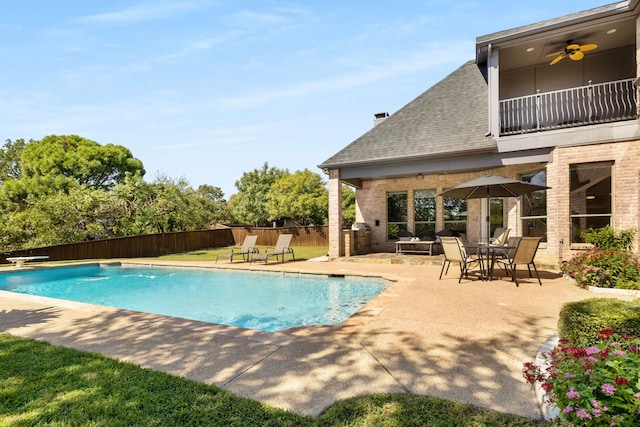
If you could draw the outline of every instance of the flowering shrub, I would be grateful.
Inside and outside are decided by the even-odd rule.
[[[548,362],[548,368],[543,371],[533,363],[524,363],[523,375],[530,384],[541,383],[542,388],[551,396],[548,400],[560,409],[558,420],[562,425],[582,425],[597,426],[601,425],[632,426],[640,425],[640,338],[617,334],[610,329],[600,331],[601,340],[596,346],[584,347],[571,345],[565,340],[561,340],[557,348],[545,355]]]
[[[584,287],[589,286],[609,288],[630,289],[640,289],[640,261],[638,256],[626,251],[616,251],[594,248],[582,253],[578,254],[568,261],[562,266],[562,272],[574,278],[579,285]]]

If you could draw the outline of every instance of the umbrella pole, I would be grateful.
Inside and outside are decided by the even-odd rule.
[[[486,255],[485,276],[486,274],[485,280],[490,280],[490,227],[491,229],[490,220],[490,194],[489,187],[487,187],[486,218],[485,217],[486,223],[486,240],[487,238],[486,247]]]

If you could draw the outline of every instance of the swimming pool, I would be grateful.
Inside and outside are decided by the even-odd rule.
[[[293,327],[311,325],[336,325],[341,323],[390,285],[385,279],[338,277],[302,274],[263,273],[195,268],[182,268],[92,264],[81,266],[31,270],[0,275],[0,290],[81,302],[259,330],[273,332]]]

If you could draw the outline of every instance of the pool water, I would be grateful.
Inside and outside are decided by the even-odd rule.
[[[150,267],[91,264],[93,265],[26,271],[0,275],[0,289],[15,292],[81,302],[259,330],[273,332],[293,327],[309,325],[336,325],[341,323],[389,286],[389,282],[381,279],[274,273],[261,273],[191,268]]]

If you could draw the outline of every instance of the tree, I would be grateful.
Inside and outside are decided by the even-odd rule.
[[[68,193],[61,192],[43,197],[30,197],[29,209],[23,211],[16,217],[22,220],[22,232],[23,246],[30,247],[35,247],[82,241],[105,237],[108,231],[104,221],[107,216],[104,211],[105,207],[110,206],[109,199],[114,196],[104,190],[97,190],[82,186],[73,187]]]
[[[260,169],[255,169],[250,172],[245,172],[241,178],[234,183],[238,191],[233,198],[232,208],[233,206],[232,214],[235,221],[257,225],[267,225],[273,218],[268,214],[266,205],[267,199],[267,194],[272,185],[281,177],[289,173],[288,170],[283,170],[275,168],[270,168],[266,161]]]
[[[219,187],[207,186],[202,186],[197,190],[193,190],[185,179],[174,179],[160,174],[152,183],[144,182],[140,176],[126,178],[124,182],[116,186],[113,191],[122,207],[122,216],[117,223],[116,233],[123,236],[203,229],[207,228],[218,219],[225,217],[223,194]]]
[[[270,219],[288,218],[300,225],[320,225],[325,223],[328,215],[328,191],[322,178],[319,174],[305,170],[281,176],[271,187],[267,194],[266,208]]]
[[[26,146],[22,155],[21,169],[23,177],[34,177],[63,176],[80,185],[85,185],[91,188],[108,189],[118,182],[122,182],[127,174],[143,176],[145,172],[141,161],[133,157],[129,149],[123,146],[110,144],[102,145],[88,139],[73,135],[62,136],[50,135],[39,141],[33,141]]]
[[[65,136],[50,135],[39,141],[31,141],[21,150],[19,178],[7,179],[3,182],[0,200],[5,209],[24,209],[29,196],[40,197],[62,191],[68,193],[72,187],[85,186],[95,189],[109,189],[118,182],[122,182],[127,175],[144,175],[145,171],[140,160],[134,158],[126,147],[109,144],[103,146],[95,142],[75,135]],[[13,176],[18,175],[11,168]],[[13,148],[20,148],[15,143]]]
[[[24,139],[18,139],[14,141],[7,139],[4,146],[0,150],[0,184],[10,179],[15,180],[21,178],[21,156],[26,146]]]
[[[356,216],[356,193],[351,187],[347,185],[342,185],[342,199],[343,221],[343,225],[349,227],[355,222]]]

